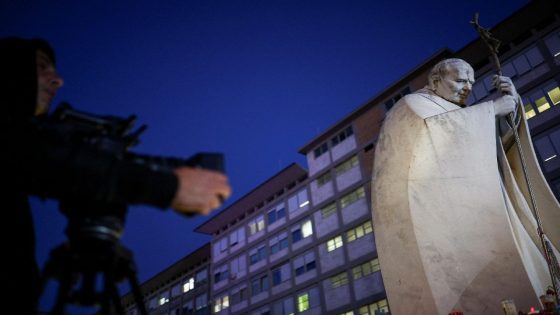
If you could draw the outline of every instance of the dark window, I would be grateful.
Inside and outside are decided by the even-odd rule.
[[[280,284],[282,282],[281,269],[279,268],[272,271],[272,280],[273,286]]]
[[[292,232],[292,242],[294,243],[302,239],[302,237],[301,228],[298,229]]]
[[[332,145],[334,146],[345,140],[347,138],[353,135],[353,130],[351,126],[348,127],[336,136],[332,138]]]
[[[268,223],[271,224],[280,219],[284,218],[285,216],[285,208],[281,208],[279,209],[275,209],[268,212]]]
[[[317,158],[328,151],[328,147],[327,143],[323,143],[323,144],[314,150],[314,157]]]

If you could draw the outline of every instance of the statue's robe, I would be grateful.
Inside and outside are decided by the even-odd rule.
[[[382,275],[392,314],[448,314],[453,310],[462,311],[466,314],[502,314],[501,300],[513,299],[519,310],[540,307],[539,297],[551,283],[539,238],[519,157],[510,137],[499,137],[493,105],[491,101],[464,108],[447,101],[425,89],[401,98],[387,115],[376,147],[372,187],[374,230]],[[532,147],[525,119],[521,119],[518,129],[544,229],[556,250],[560,245],[560,207],[542,175]]]

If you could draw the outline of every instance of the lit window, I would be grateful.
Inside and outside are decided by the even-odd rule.
[[[249,227],[249,231],[250,235],[253,235],[258,232],[264,229],[265,225],[264,218],[262,215],[260,215],[255,218],[251,220],[250,220],[248,225]]]
[[[339,165],[335,168],[335,173],[336,171],[337,176],[341,175],[341,174],[346,172],[359,164],[358,155],[357,157],[356,155],[352,157]]]
[[[364,306],[359,309],[359,315],[372,315],[385,314],[389,313],[389,309],[388,304],[386,299],[381,300],[368,305]]]
[[[550,105],[545,97],[541,97],[535,101],[535,105],[536,105],[539,112],[540,113],[544,112],[545,111],[550,108]]]
[[[304,293],[299,295],[298,295],[297,299],[298,309],[299,312],[303,312],[309,309],[309,295],[308,293]]]
[[[355,228],[348,231],[347,232],[347,242],[351,242],[364,236],[365,235],[372,233],[372,226],[371,221],[368,221],[363,224]]]
[[[331,179],[331,173],[329,172],[326,173],[317,178],[317,185],[320,187],[324,185],[330,181]]]
[[[365,192],[363,187],[359,187],[359,188],[351,192],[344,196],[340,199],[341,204],[341,208],[346,208],[346,207],[360,199],[365,197]]]
[[[536,114],[531,104],[525,104],[524,107],[526,118],[527,119],[529,119],[535,116]]]
[[[336,212],[337,208],[336,204],[337,203],[333,202],[321,209],[321,214],[323,219],[331,215]]]
[[[373,273],[380,270],[379,260],[376,258],[372,260],[353,268],[352,270],[354,279],[356,280]]]
[[[327,240],[326,246],[327,244],[327,251],[329,252],[333,251],[338,248],[342,247],[343,245],[342,237],[339,235],[332,239],[328,241]]]
[[[529,118],[534,116],[533,114],[539,115],[541,113],[549,109],[553,106],[560,104],[560,89],[556,81],[548,81],[536,88],[529,92],[525,93],[529,97],[525,97],[523,101],[525,109],[526,115]]]
[[[560,103],[560,89],[559,87],[555,87],[547,92],[553,105],[556,105]]]
[[[214,302],[214,313],[217,313],[228,308],[229,306],[229,297],[228,295],[224,295],[226,296],[218,297]]]
[[[294,243],[299,241],[312,235],[313,234],[313,230],[311,220],[305,220],[301,225],[295,226],[292,230],[292,242]]]
[[[307,192],[308,191],[304,188],[294,195],[292,196],[288,199],[288,203],[289,211],[294,211],[302,208],[308,205],[309,204],[309,200]]]
[[[183,284],[183,291],[184,293],[188,292],[193,289],[194,289],[194,278],[189,278],[188,281]]]
[[[343,272],[330,278],[332,288],[335,288],[348,284],[348,280],[347,273],[345,272]]]
[[[310,220],[308,220],[302,224],[302,232],[303,238],[305,238],[313,234],[312,224]]]

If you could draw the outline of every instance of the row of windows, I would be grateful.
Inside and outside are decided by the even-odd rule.
[[[290,246],[290,239],[292,245],[313,235],[314,231],[312,219],[308,218],[301,221],[291,227],[289,231],[284,230],[269,238],[267,242],[259,245],[248,251],[249,259],[248,261],[250,266],[266,260],[269,255],[273,255]],[[228,261],[230,264],[225,264],[214,269],[214,283],[217,284],[230,278],[245,274],[247,270],[246,257],[244,253]],[[344,234],[346,242],[351,242],[373,232],[371,221],[368,221],[345,232]],[[328,252],[332,251],[343,246],[344,242],[342,235],[338,235],[324,243]],[[356,201],[355,195],[363,195],[363,187],[358,188],[347,195],[349,199]],[[327,212],[332,214],[336,209],[336,204],[333,208],[334,203],[328,205],[320,211],[323,216]]]
[[[559,155],[560,157],[560,127],[557,127],[547,134],[534,139],[534,146],[537,152],[538,157],[545,172],[551,172],[556,170],[560,168]]]
[[[546,45],[553,57],[555,57],[557,61],[558,59],[556,58],[560,58],[560,30],[555,32],[544,39]]]
[[[170,298],[174,298],[192,291],[195,287],[195,283],[198,284],[204,284],[207,280],[207,270],[206,269],[199,271],[193,278],[193,276],[185,278],[184,280],[172,286],[170,290],[165,290],[149,298],[148,308],[154,309],[169,302]]]
[[[190,300],[184,303],[183,306],[183,314],[193,314],[204,313],[208,305],[208,298],[207,294],[203,294],[198,296],[193,300]]]
[[[250,295],[254,296],[266,291],[270,288],[283,283],[291,278],[290,265],[288,261],[280,266],[272,269],[270,278],[268,274],[263,274],[251,279],[250,283]],[[217,313],[227,308],[231,305],[236,305],[248,299],[249,295],[247,284],[243,284],[236,287],[231,290],[231,297],[226,293],[216,298],[214,302],[214,313]],[[316,269],[315,258],[313,252],[309,252],[294,259],[295,278],[305,273]],[[352,268],[353,279],[357,280],[380,270],[377,258]],[[334,276],[329,279],[331,284],[332,288],[337,288],[348,284],[349,283],[347,270]],[[369,306],[363,307],[368,310],[375,308],[375,303]]]
[[[502,63],[502,74],[511,78],[514,82],[532,71],[544,62],[544,58],[542,53],[536,45],[535,45],[514,56]],[[473,86],[472,93],[472,97],[477,101],[484,98],[496,90],[493,84],[494,73],[490,73],[478,79]]]
[[[245,240],[245,228],[251,236],[265,229],[266,225],[265,219],[265,215],[262,214],[248,220],[247,227],[243,226],[235,230],[229,234],[229,237],[225,237],[213,244],[214,252],[216,256],[222,253],[227,252],[228,248],[232,248],[244,242]],[[290,212],[294,212],[305,207],[310,203],[306,189],[302,189],[288,199],[288,208]],[[286,210],[283,203],[273,207],[266,212],[266,219],[269,225],[273,224],[286,217]]]
[[[391,109],[394,105],[399,100],[404,96],[411,93],[410,89],[409,87],[405,87],[404,89],[394,96],[388,100],[384,103],[385,106],[387,111]]]
[[[334,147],[345,140],[350,137],[354,134],[352,126],[349,126],[343,130],[333,137],[331,138],[330,143],[331,141],[331,146]],[[319,146],[313,151],[314,153],[314,157],[315,159],[319,157],[325,153],[328,152],[329,148],[328,142],[325,142]]]
[[[373,232],[371,220],[364,223],[354,228],[349,230],[345,233],[347,242],[351,242]],[[343,246],[344,242],[343,243],[342,235],[338,235],[333,238],[329,240],[325,243],[328,252],[333,251]]]
[[[250,236],[265,230],[266,225],[265,218],[268,222],[268,225],[273,224],[286,217],[286,212],[283,205],[277,205],[269,210],[265,215],[261,214],[249,220],[247,224]],[[231,232],[229,237],[225,237],[214,244],[214,252],[221,253],[227,252],[228,248],[237,246],[245,241],[245,227],[241,227]],[[310,221],[308,223],[298,224],[292,228],[291,234],[293,243],[305,238],[313,233],[312,225]],[[343,196],[340,199],[341,208],[345,208],[357,201],[365,197],[365,191],[363,187],[359,187]],[[303,189],[292,197],[293,201],[289,201],[288,204],[292,203],[294,207],[304,207],[308,205],[307,189]],[[336,202],[331,202],[320,209],[322,217],[326,218],[336,212],[337,208]],[[272,249],[272,254],[286,247],[288,243],[287,239]],[[357,157],[353,157],[346,162],[342,164],[343,168],[347,169],[346,163],[352,167],[357,164]],[[260,255],[255,256],[255,260],[250,260],[255,263],[265,257],[262,252]]]
[[[358,156],[354,154],[354,156],[335,167],[335,172],[336,176],[339,176],[353,168],[358,166],[359,164]],[[318,188],[319,187],[321,187],[330,182],[332,178],[331,172],[329,171],[324,174],[320,176],[316,179]]]
[[[270,275],[266,273],[261,274],[250,279],[250,293],[246,284],[241,284],[235,287],[231,290],[231,305],[235,305],[245,300],[250,296],[254,296],[266,291],[270,288],[281,284],[291,279],[293,270],[293,276],[298,277],[308,272],[316,269],[315,254],[313,251],[309,251],[293,259],[292,264],[288,261],[272,269]],[[218,297],[215,301],[221,305],[220,309],[215,308],[216,312],[223,308],[223,301],[227,301],[228,306],[230,302],[229,298],[223,298],[229,295],[225,294]]]
[[[280,300],[269,306],[265,306],[252,314],[270,314],[271,306],[275,314],[294,314],[295,310],[301,313],[313,308],[320,306],[319,293],[318,288],[311,288],[300,293]],[[245,286],[233,288],[230,295],[225,294],[215,298],[214,301],[213,313],[218,313],[249,299],[249,295],[248,288]],[[253,296],[269,289],[269,285],[268,276],[264,275],[262,277],[254,279],[251,283],[251,291]]]
[[[190,299],[183,303],[182,308],[182,313],[180,308],[172,309],[169,314],[175,315],[184,314],[207,314],[206,309],[208,305],[208,298],[207,294],[200,294],[194,299]],[[139,310],[135,307],[127,310],[126,315],[139,315]],[[149,305],[150,311],[156,307],[152,307],[151,301]]]
[[[359,308],[359,315],[377,315],[388,314],[389,310],[388,303],[386,299],[383,299],[368,305],[363,306]],[[340,315],[355,315],[354,311],[348,311],[350,312],[341,313]]]
[[[266,273],[258,276],[251,279],[251,297],[264,291],[268,290],[270,282],[273,287],[291,279],[292,275],[298,277],[316,269],[316,262],[315,253],[311,250],[293,259],[292,264],[288,261],[276,267],[271,269],[270,276]],[[377,258],[364,264],[355,267],[351,270],[355,280],[379,270],[379,264]],[[350,239],[354,240],[372,232],[371,221],[368,221],[346,232]],[[232,303],[235,304],[247,299],[247,289],[244,283],[232,291]],[[326,243],[328,248],[332,243],[342,245],[342,239],[339,235]],[[218,274],[227,273],[227,265],[223,265]]]
[[[268,249],[266,243],[258,246],[249,251],[249,265],[253,265],[280,251],[281,250],[287,248],[289,244],[288,237],[288,232],[284,231],[270,238],[268,242]],[[309,218],[295,225],[291,229],[291,239],[293,244],[313,235],[313,229],[312,222]],[[231,260],[230,264],[232,269],[232,276],[246,271],[246,264],[244,263],[245,255],[241,255]],[[228,266],[227,264],[214,269],[214,283],[218,283],[227,279],[230,275],[228,271]]]
[[[527,93],[523,100],[525,114],[528,120],[529,119],[549,109],[553,106],[560,104],[560,88],[556,82],[550,81],[541,86]]]
[[[377,258],[369,261],[356,267],[352,268],[353,279],[356,280],[369,275],[380,270],[379,262]],[[331,287],[334,289],[348,284],[349,283],[348,279],[348,275],[346,271],[344,271],[330,278]]]

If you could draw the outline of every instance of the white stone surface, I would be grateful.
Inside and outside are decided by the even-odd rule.
[[[400,100],[387,115],[376,150],[372,190],[374,217],[374,229],[382,274],[392,314],[448,314],[453,310],[460,310],[467,314],[502,314],[500,300],[513,298],[519,309],[528,310],[530,306],[539,305],[538,297],[550,283],[544,259],[540,253],[531,212],[526,203],[527,193],[516,185],[524,186],[514,147],[504,148],[496,138],[494,105],[491,101],[464,109],[424,89]],[[550,192],[541,174],[531,146],[526,125],[522,122],[520,132],[533,183],[538,191],[538,203],[550,237],[555,246],[559,246],[560,207]],[[510,166],[505,158],[505,154],[515,166]],[[498,170],[498,158],[503,171]]]

